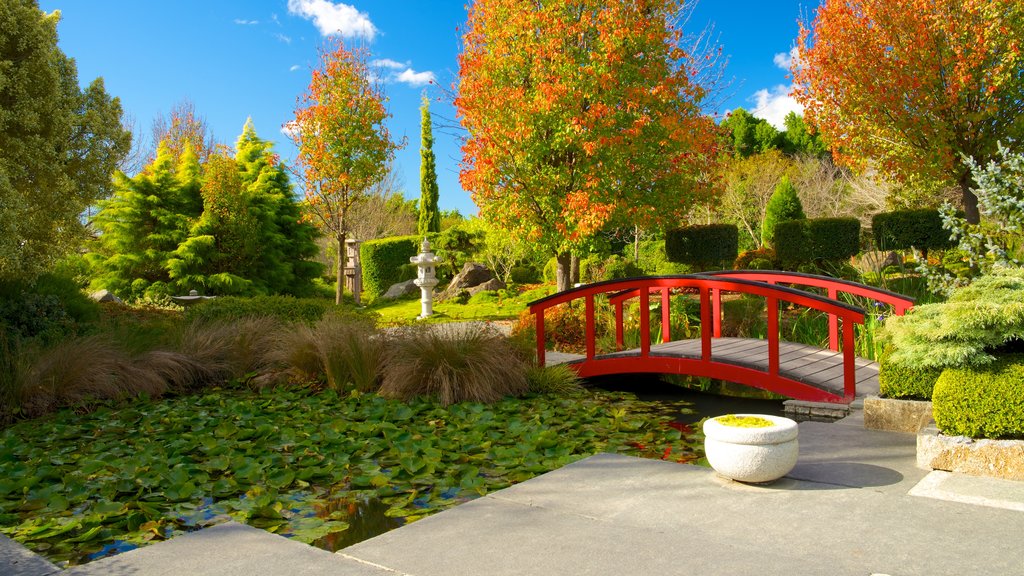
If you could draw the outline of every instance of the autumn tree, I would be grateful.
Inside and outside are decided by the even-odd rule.
[[[420,179],[421,195],[419,207],[418,234],[423,235],[433,232],[441,232],[440,215],[438,206],[439,194],[437,180],[435,156],[433,150],[433,138],[428,98],[424,97],[421,108],[421,160]]]
[[[713,190],[715,126],[699,109],[705,91],[691,81],[692,61],[680,45],[682,35],[675,22],[683,6],[680,0],[553,0],[540,3],[515,0],[477,0],[471,4],[459,61],[460,77],[455,106],[466,132],[460,180],[487,220],[557,256],[559,289],[567,289],[572,252],[584,246],[595,233],[610,225],[654,227],[680,223],[694,202],[707,198]]]
[[[160,143],[164,143],[175,160],[179,160],[187,146],[191,148],[201,164],[205,164],[210,155],[214,153],[217,145],[214,137],[206,119],[196,111],[194,103],[186,98],[175,104],[171,109],[168,118],[159,113],[154,119],[151,128],[154,149],[158,147]]]
[[[840,162],[859,168],[874,160],[883,174],[900,181],[921,177],[959,186],[967,221],[978,223],[979,215],[969,161],[984,164],[995,156],[998,141],[1019,143],[1024,136],[1024,3],[1018,0],[827,0],[818,8],[813,24],[802,23],[798,43],[800,57],[794,64],[795,96],[805,107],[808,120],[820,130]]]
[[[61,13],[44,14],[35,0],[6,0],[0,3],[0,279],[31,279],[85,239],[80,215],[88,206],[111,193],[110,176],[129,149],[132,135],[121,126],[121,102],[107,93],[100,77],[81,89],[74,60],[65,55],[58,46],[57,26]]]
[[[340,40],[333,39],[321,50],[319,66],[313,70],[311,81],[306,93],[300,97],[294,120],[289,126],[289,133],[298,150],[296,173],[302,181],[307,203],[307,217],[336,243],[336,303],[340,304],[343,290],[343,262],[345,242],[350,229],[349,215],[353,206],[366,197],[371,187],[385,176],[389,163],[400,146],[393,141],[384,122],[390,116],[384,105],[384,97],[380,86],[370,80],[366,50],[348,50]]]

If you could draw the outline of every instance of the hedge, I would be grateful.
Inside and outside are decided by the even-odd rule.
[[[701,267],[717,266],[724,262],[732,262],[738,255],[738,228],[733,224],[711,224],[686,227],[668,231],[665,240],[665,250],[668,260],[672,262],[693,265]]]
[[[329,307],[334,307],[333,301],[321,299],[296,298],[289,296],[257,296],[255,297],[219,297],[201,301],[186,308],[185,317],[190,321],[199,321],[204,322],[234,320],[251,316],[269,316],[285,322],[300,321],[311,323],[321,319]]]
[[[933,397],[933,410],[936,424],[944,434],[966,436],[974,438],[1024,438],[1024,355],[1015,354],[1003,357],[991,364],[981,367],[950,368],[945,370],[936,382]]]
[[[834,261],[845,260],[860,253],[860,222],[854,218],[819,218],[792,220],[776,223],[774,245],[777,259],[784,264],[790,265],[813,261],[827,260]]]
[[[408,267],[402,268],[410,263],[410,259],[418,253],[423,238],[419,236],[401,236],[368,241],[363,243],[360,248],[360,255],[362,271],[362,299],[367,302],[371,302],[385,293],[391,285],[408,279]]]
[[[872,229],[876,245],[879,250],[902,250],[914,248],[922,250],[951,248],[953,244],[950,238],[950,232],[942,227],[941,217],[937,209],[913,209],[876,214],[872,220]]]
[[[881,395],[887,398],[931,400],[936,380],[944,371],[940,368],[928,368],[916,366],[913,367],[894,363],[889,361],[889,353],[885,353],[880,359],[878,375]]]

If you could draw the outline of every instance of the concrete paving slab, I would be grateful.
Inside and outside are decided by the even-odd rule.
[[[5,536],[0,535],[0,574],[7,576],[41,576],[60,571],[60,568],[38,555],[19,543]]]
[[[233,522],[222,524],[173,538],[165,542],[148,546],[66,570],[60,576],[121,576],[138,575],[153,576],[176,575],[207,576],[310,575],[352,576],[395,576],[395,572],[344,557],[252,527]]]
[[[910,491],[910,495],[1018,511],[1024,513],[1024,482],[992,478],[977,477],[936,470],[931,472]]]
[[[1004,574],[1024,574],[1024,552],[1019,547],[1019,535],[1024,528],[1024,514],[860,489],[788,479],[778,486],[751,486],[723,480],[710,470],[663,462],[649,462],[623,456],[599,455],[345,549],[339,553],[419,576],[486,574],[776,574]]]

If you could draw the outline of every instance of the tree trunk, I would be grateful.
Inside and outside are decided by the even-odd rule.
[[[567,290],[572,287],[571,278],[571,255],[567,252],[556,255],[556,276],[557,290],[560,292]]]
[[[344,289],[344,285],[345,265],[347,261],[345,250],[346,234],[342,233],[336,237],[338,243],[336,257],[336,305],[341,305]]]
[[[574,253],[570,255],[570,287],[580,283],[580,263],[579,258],[577,254]]]
[[[980,213],[978,207],[978,199],[972,190],[974,183],[970,172],[966,172],[959,180],[959,185],[962,195],[962,202],[966,221],[971,224],[978,224],[980,221]]]
[[[634,225],[634,240],[633,245],[634,259],[634,263],[638,265],[639,263],[639,251],[640,247],[639,245],[642,232],[639,227],[640,226]]]

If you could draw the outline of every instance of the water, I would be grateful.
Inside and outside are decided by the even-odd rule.
[[[675,421],[686,424],[694,424],[706,417],[712,417],[726,414],[747,413],[765,414],[783,416],[784,412],[783,400],[771,399],[744,398],[708,393],[686,388],[664,381],[656,374],[628,374],[622,375],[605,376],[588,379],[588,384],[609,391],[631,392],[641,400],[665,403],[666,407],[676,407],[683,403],[687,404],[689,409],[677,413]]]

